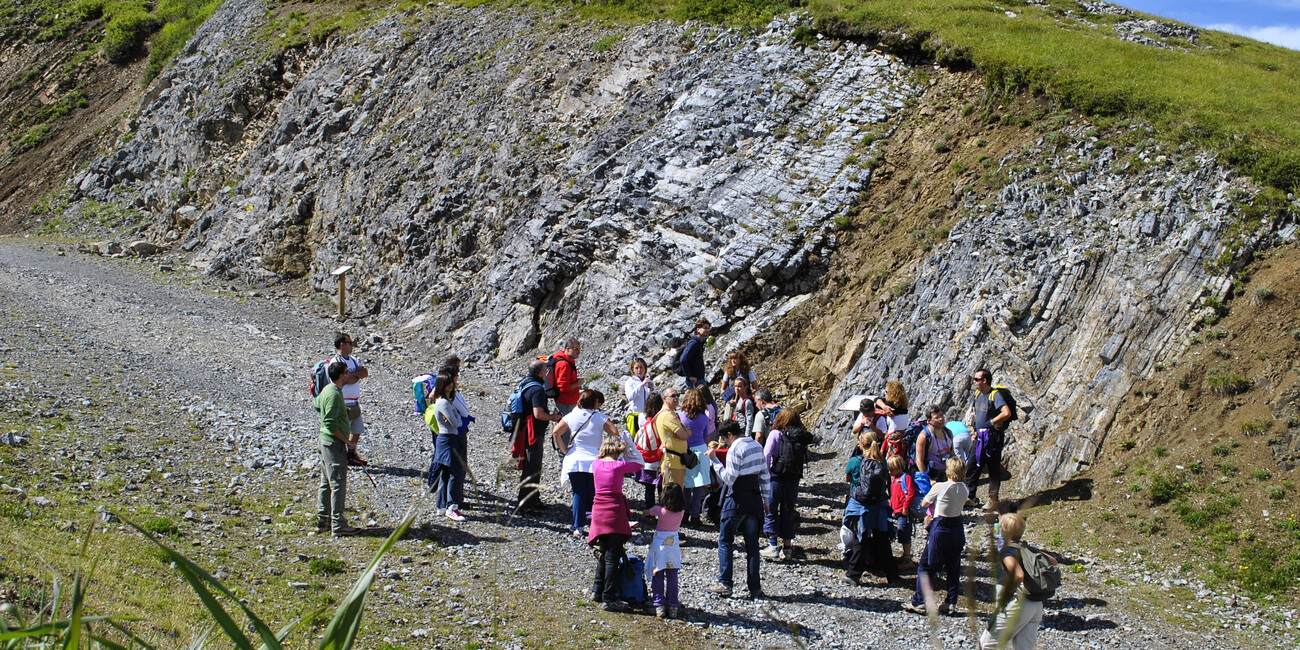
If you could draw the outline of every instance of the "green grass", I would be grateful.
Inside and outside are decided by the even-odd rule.
[[[1250,387],[1250,382],[1241,372],[1224,367],[1221,367],[1215,372],[1206,375],[1205,384],[1212,392],[1224,396],[1236,395],[1247,391]]]

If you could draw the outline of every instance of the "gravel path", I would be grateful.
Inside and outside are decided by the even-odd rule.
[[[309,367],[330,352],[332,333],[339,327],[296,289],[237,290],[182,273],[163,273],[137,262],[56,253],[54,245],[0,242],[0,296],[8,313],[25,315],[27,328],[57,328],[69,349],[118,362],[134,383],[120,400],[129,411],[133,397],[161,399],[179,414],[203,423],[204,434],[235,460],[227,466],[215,465],[206,481],[225,485],[292,480],[303,505],[294,511],[306,525],[314,496],[315,420],[305,390]],[[549,511],[538,517],[509,517],[517,473],[492,422],[519,374],[512,368],[476,365],[464,369],[464,391],[479,422],[471,431],[471,465],[476,484],[468,488],[467,522],[454,526],[435,516],[422,484],[431,441],[422,423],[410,413],[409,377],[435,368],[444,351],[403,348],[401,332],[348,322],[347,329],[359,340],[372,340],[359,355],[372,371],[362,390],[369,430],[362,444],[378,489],[354,471],[350,487],[359,525],[392,526],[409,506],[421,511],[419,536],[437,538],[459,561],[445,566],[495,572],[497,584],[524,593],[533,589],[587,599],[593,562],[586,545],[566,534],[567,498],[555,482],[558,463],[552,454],[546,460]],[[764,601],[723,600],[705,592],[716,570],[715,530],[687,530],[681,590],[689,618],[664,624],[645,616],[629,616],[630,634],[673,632],[674,638],[734,647],[928,647],[973,648],[978,622],[951,617],[930,621],[899,609],[911,590],[852,586],[841,580],[837,530],[843,496],[838,457],[824,452],[809,469],[801,502],[801,558],[788,564],[763,563]],[[1123,566],[1088,561],[1085,573],[1067,573],[1064,587],[1048,605],[1039,641],[1043,648],[1236,647],[1242,638],[1209,637],[1168,624],[1159,594],[1106,584],[1105,577],[1118,575]],[[414,601],[398,599],[392,606],[407,605],[412,648],[435,644]],[[36,361],[42,350],[21,348],[1,331],[0,360]],[[429,577],[421,586],[419,570],[405,577],[431,599],[459,597],[440,593],[443,583]],[[989,578],[981,576],[977,593],[987,603]],[[632,546],[641,553],[648,539],[643,533]],[[968,523],[968,537],[980,534],[973,517]],[[628,486],[635,504],[640,486]]]

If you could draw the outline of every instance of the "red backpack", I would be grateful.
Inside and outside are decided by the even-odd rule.
[[[634,442],[645,463],[652,464],[661,461],[664,453],[661,447],[661,441],[654,424],[654,417],[648,417],[646,422],[634,438]]]

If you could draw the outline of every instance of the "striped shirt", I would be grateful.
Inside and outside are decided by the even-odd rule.
[[[741,437],[731,444],[727,454],[725,467],[715,457],[711,462],[720,480],[728,486],[734,485],[738,477],[748,475],[758,475],[763,502],[769,502],[771,494],[769,470],[762,445],[752,438]]]

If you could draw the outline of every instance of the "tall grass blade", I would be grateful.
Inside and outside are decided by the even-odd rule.
[[[210,585],[241,609],[265,646],[273,650],[280,650],[281,644],[274,633],[234,594],[207,572],[184,556],[135,523],[119,515],[120,519],[138,531],[162,550],[174,564],[199,597],[202,603],[228,638],[241,650],[255,650],[239,626],[217,600],[213,593],[204,584]]]
[[[319,650],[349,650],[355,641],[361,623],[365,598],[373,582],[375,572],[381,560],[394,545],[405,533],[414,520],[416,512],[412,507],[406,514],[401,522],[380,548],[339,607],[324,633]]]

